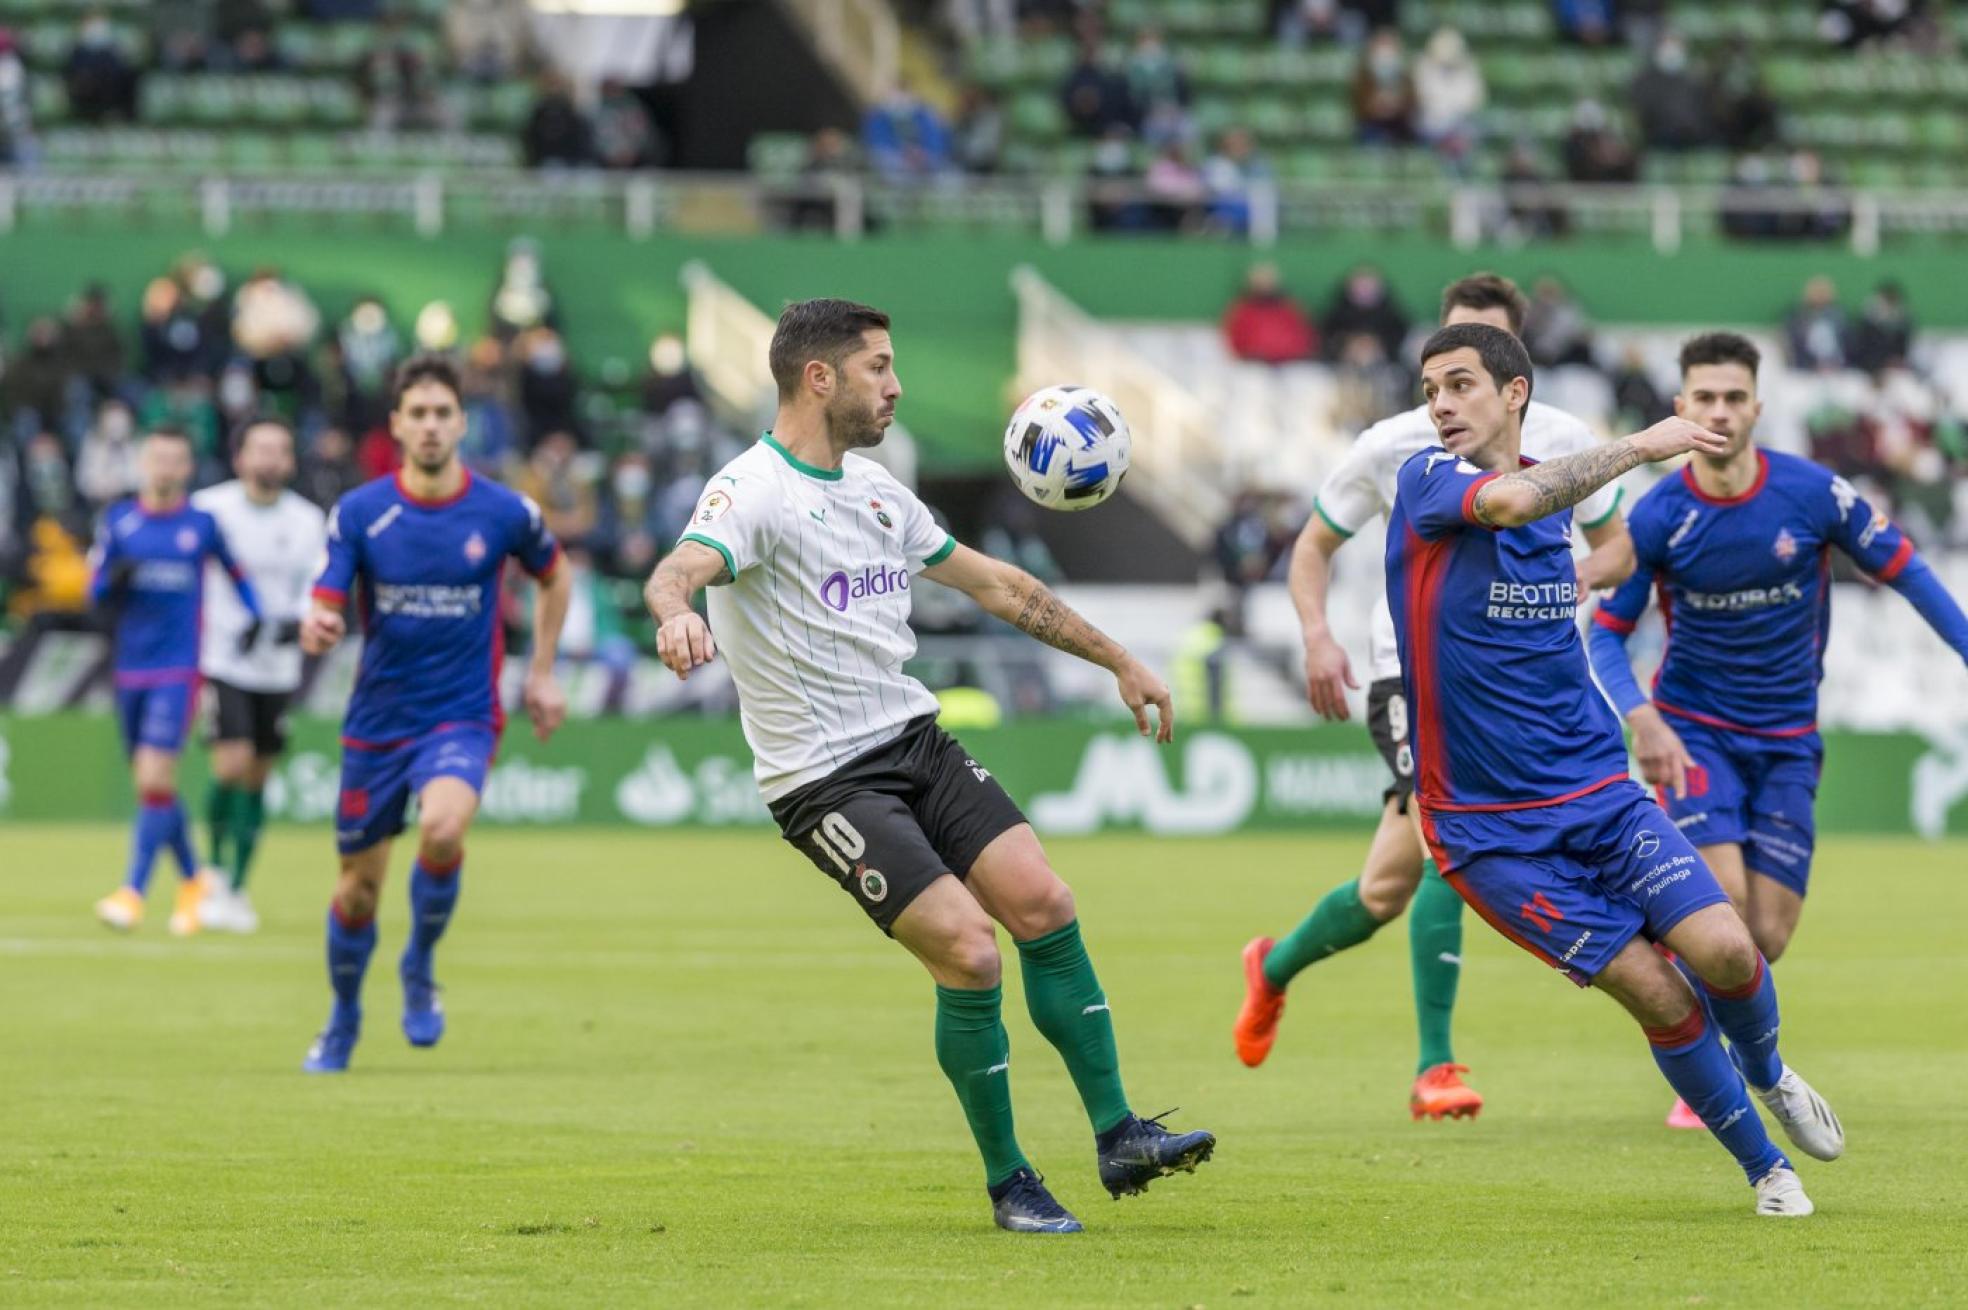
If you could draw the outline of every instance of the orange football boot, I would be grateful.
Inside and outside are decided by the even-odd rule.
[[[1412,1119],[1475,1118],[1483,1107],[1483,1099],[1480,1094],[1463,1083],[1459,1075],[1468,1072],[1468,1067],[1459,1064],[1445,1063],[1433,1066],[1422,1072],[1416,1079],[1411,1092],[1410,1105]]]
[[[1271,1050],[1286,1000],[1285,991],[1272,987],[1263,974],[1262,965],[1276,942],[1272,937],[1257,937],[1248,943],[1242,953],[1246,986],[1246,996],[1233,1028],[1237,1056],[1244,1064],[1253,1068],[1262,1064]]]

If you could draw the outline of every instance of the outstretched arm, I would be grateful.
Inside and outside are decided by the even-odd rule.
[[[925,576],[969,595],[981,608],[1049,645],[1114,673],[1120,696],[1134,715],[1141,734],[1150,735],[1146,706],[1155,705],[1159,722],[1155,738],[1164,743],[1173,739],[1173,712],[1169,689],[1148,667],[1080,616],[1028,572],[959,544],[945,559],[924,570]]]
[[[658,656],[682,680],[697,666],[708,663],[715,656],[715,646],[706,621],[691,608],[691,597],[705,586],[731,578],[724,556],[712,547],[693,540],[684,540],[659,562],[644,590],[645,603],[658,624]]]
[[[1929,625],[1964,661],[1968,661],[1968,618],[1933,570],[1920,555],[1910,553],[1899,570],[1886,580],[1887,584],[1907,599]]]
[[[1655,462],[1693,451],[1719,455],[1727,448],[1725,439],[1679,417],[1671,417],[1643,431],[1597,447],[1496,476],[1476,489],[1472,508],[1475,519],[1491,527],[1517,527],[1571,507],[1602,486],[1642,463]]]

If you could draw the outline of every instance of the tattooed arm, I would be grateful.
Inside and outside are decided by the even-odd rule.
[[[1151,732],[1146,706],[1156,706],[1158,718],[1157,741],[1172,741],[1173,715],[1170,692],[1162,680],[1118,643],[1103,634],[1026,571],[958,544],[948,557],[923,571],[925,576],[969,595],[982,609],[1049,645],[1114,673],[1119,694],[1132,713],[1143,736]]]
[[[1569,508],[1602,486],[1640,464],[1664,460],[1693,450],[1718,456],[1726,450],[1727,440],[1683,419],[1671,417],[1643,431],[1597,447],[1499,476],[1479,487],[1473,505],[1475,518],[1492,527],[1515,527]]]

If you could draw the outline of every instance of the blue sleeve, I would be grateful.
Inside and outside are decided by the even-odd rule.
[[[114,566],[122,556],[109,516],[105,516],[99,527],[90,560],[91,570],[88,588],[88,598],[92,609],[99,609],[108,601],[111,590]]]
[[[1659,568],[1659,558],[1654,546],[1651,517],[1638,507],[1629,525],[1634,544],[1636,561],[1635,571],[1596,607],[1587,637],[1588,657],[1593,673],[1604,693],[1623,717],[1650,699],[1636,681],[1626,650],[1627,639],[1646,610]]]
[[[253,621],[257,622],[263,619],[264,615],[254,589],[249,580],[232,555],[215,518],[208,517],[207,526],[210,555],[219,563],[232,583],[243,606]]]
[[[517,498],[523,508],[523,520],[518,527],[511,553],[532,577],[541,581],[552,574],[559,561],[561,550],[558,542],[546,526],[539,506],[529,497],[522,495]]]
[[[359,548],[356,543],[359,538],[359,527],[353,520],[353,510],[345,496],[328,514],[326,533],[326,564],[311,590],[314,599],[338,608],[345,605],[361,564]]]
[[[1403,465],[1397,479],[1397,494],[1404,516],[1423,540],[1435,540],[1471,526],[1489,528],[1474,517],[1474,500],[1481,487],[1501,475],[1482,470],[1442,449],[1420,451]]]
[[[1934,572],[1920,556],[1912,553],[1888,581],[1889,585],[1907,599],[1928,624],[1964,661],[1968,661],[1968,618]]]
[[[1843,477],[1833,476],[1828,480],[1827,497],[1820,507],[1828,517],[1824,532],[1825,538],[1835,544],[1866,572],[1884,583],[1892,584],[1913,557],[1914,543],[1881,511],[1876,511]]]

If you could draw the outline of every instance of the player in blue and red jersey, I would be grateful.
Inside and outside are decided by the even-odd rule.
[[[115,611],[113,668],[118,720],[140,804],[126,883],[96,904],[97,918],[112,928],[129,931],[141,921],[149,876],[159,849],[169,848],[179,864],[181,881],[169,928],[179,936],[197,931],[198,871],[176,785],[176,765],[194,714],[199,685],[200,620],[206,559],[220,563],[255,625],[260,611],[252,587],[235,562],[213,517],[186,499],[195,464],[190,438],[178,429],[157,426],[147,433],[139,452],[140,493],[106,511],[95,546],[89,595],[92,608]]]
[[[1423,391],[1443,447],[1417,454],[1402,467],[1388,529],[1387,576],[1410,718],[1422,833],[1447,880],[1491,926],[1573,980],[1608,992],[1640,1022],[1667,1081],[1697,1109],[1755,1186],[1758,1214],[1805,1215],[1813,1208],[1787,1158],[1774,1146],[1748,1100],[1751,1087],[1805,1152],[1829,1160],[1843,1151],[1843,1133],[1830,1109],[1777,1055],[1778,1005],[1770,972],[1727,895],[1659,806],[1630,779],[1618,722],[1592,683],[1576,621],[1579,591],[1564,510],[1630,468],[1690,451],[1722,452],[1725,440],[1679,417],[1595,449],[1535,464],[1520,459],[1521,417],[1531,390],[1531,362],[1517,338],[1485,324],[1439,330],[1422,350]],[[1704,1005],[1654,943],[1675,951],[1708,998]],[[1721,1044],[1718,1028],[1734,1044],[1736,1063]]]
[[[412,932],[398,968],[404,991],[403,1030],[413,1046],[434,1046],[444,1031],[443,1013],[432,977],[432,954],[456,904],[467,833],[504,720],[498,689],[504,637],[497,612],[501,577],[509,555],[538,580],[524,703],[537,735],[544,741],[565,718],[565,700],[552,669],[572,586],[537,504],[497,484],[474,479],[457,454],[466,426],[455,368],[439,356],[417,356],[398,369],[390,426],[406,457],[401,471],[345,494],[329,518],[328,555],[301,638],[305,651],[322,654],[345,635],[344,606],[354,602],[365,643],[343,727],[343,756],[337,823],[340,875],[327,926],[329,975],[335,998],[330,1020],[303,1063],[307,1072],[345,1071],[360,1029],[360,986],[376,941],[375,915],[393,838],[404,829],[406,808],[414,792],[419,806],[419,846],[411,877]]]
[[[1814,846],[1814,801],[1824,753],[1815,718],[1830,614],[1830,551],[1840,549],[1870,576],[1900,592],[1955,651],[1968,660],[1968,619],[1898,527],[1870,506],[1844,479],[1809,461],[1754,445],[1759,351],[1739,334],[1720,332],[1694,337],[1683,345],[1677,411],[1728,439],[1722,453],[1699,456],[1643,496],[1632,511],[1638,570],[1596,612],[1588,646],[1598,680],[1632,728],[1641,773],[1735,902],[1766,960],[1782,956],[1801,916]],[[1624,645],[1657,588],[1670,635],[1650,700],[1636,683]],[[1700,1127],[1685,1106],[1675,1106],[1670,1125]]]

